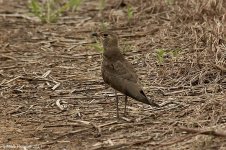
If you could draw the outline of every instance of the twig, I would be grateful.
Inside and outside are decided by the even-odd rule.
[[[9,114],[13,114],[17,113],[20,109],[24,107],[25,106],[18,106],[17,108],[6,113]]]
[[[20,14],[16,14],[18,13],[14,14],[0,14],[0,17],[4,17],[4,18],[8,17],[21,18],[29,20],[38,22],[39,21],[38,18],[34,17],[30,17],[26,15]]]
[[[71,135],[85,131],[92,129],[93,127],[97,129],[98,133],[99,136],[100,134],[100,128],[103,127],[111,125],[117,123],[117,121],[114,121],[109,123],[103,124],[98,126],[93,124],[94,123],[90,123],[91,126],[87,128],[81,129],[74,131],[69,132],[65,134],[59,136],[54,139],[57,140],[63,137]]]
[[[62,84],[59,82],[55,84],[52,88],[52,90],[55,90]]]
[[[168,96],[181,93],[185,93],[190,89],[186,90],[181,90],[169,92],[163,92],[164,97],[165,96]]]
[[[46,57],[59,57],[57,58],[61,57],[59,58],[72,59],[76,59],[77,60],[79,58],[85,58],[89,56],[99,56],[102,54],[98,53],[92,53],[88,54],[86,53],[82,53],[80,54],[76,54],[72,56],[66,55],[51,55],[51,54],[47,56],[43,56]]]
[[[63,127],[67,126],[78,127],[82,125],[78,123],[68,123],[66,124],[58,124],[48,125],[44,125],[44,128],[48,128],[59,127]]]
[[[12,114],[12,116],[17,116],[22,115],[26,113],[32,108],[36,105],[30,105],[30,106],[26,111],[16,114]]]
[[[43,78],[45,78],[49,76],[51,72],[51,70],[49,70],[43,74],[42,77]]]
[[[226,72],[226,68],[217,64],[215,64],[214,67],[222,71],[222,72]]]
[[[4,55],[0,55],[1,60],[2,58],[5,59],[3,58],[7,59],[10,59],[16,61],[17,59],[11,56]]]
[[[114,150],[118,148],[122,148],[124,146],[128,146],[128,144],[126,143],[120,143],[120,144],[108,146],[102,146],[91,149],[92,150],[100,150],[105,149],[110,150]]]
[[[174,141],[166,143],[160,144],[155,143],[157,144],[151,144],[154,145],[159,145],[155,147],[155,149],[159,149],[161,147],[168,146],[172,145],[177,144],[180,142],[184,142],[182,141],[192,138],[192,137],[197,135],[199,134],[195,134],[193,135],[189,135],[182,138],[180,138]]]
[[[150,138],[134,141],[135,142],[121,143],[114,145],[106,146],[102,146],[94,148],[92,150],[107,149],[109,150],[119,148],[121,148],[125,146],[127,147],[135,145],[145,144],[146,143],[153,139],[153,137],[148,137]]]
[[[179,129],[183,131],[185,131],[189,133],[194,133],[208,135],[217,136],[222,137],[226,137],[226,132],[213,130],[214,129],[207,130],[203,130],[190,128],[180,127]]]
[[[7,66],[3,67],[5,66],[1,67],[1,69],[6,69],[4,70],[9,69],[18,68],[22,66],[13,65],[11,66]]]
[[[5,84],[7,84],[19,78],[21,78],[21,76],[18,76],[14,78],[9,80],[10,81],[5,82]]]

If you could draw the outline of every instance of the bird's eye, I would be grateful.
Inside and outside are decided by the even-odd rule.
[[[106,33],[104,33],[103,36],[106,37],[109,35]]]

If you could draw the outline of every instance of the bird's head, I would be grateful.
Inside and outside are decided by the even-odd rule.
[[[102,41],[104,49],[106,49],[110,47],[118,47],[118,38],[117,34],[110,32],[102,32],[98,33],[93,33],[92,35],[97,37]]]

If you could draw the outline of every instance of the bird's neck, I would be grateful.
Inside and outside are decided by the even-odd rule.
[[[113,59],[118,58],[118,59],[122,57],[123,55],[121,53],[119,48],[117,47],[107,47],[109,48],[105,48],[104,51],[103,55],[108,59]]]

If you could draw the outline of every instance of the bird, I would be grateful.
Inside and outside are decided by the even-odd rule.
[[[124,56],[121,52],[118,41],[118,36],[116,33],[109,31],[104,31],[106,32],[93,33],[92,35],[97,37],[98,38],[102,41],[104,51],[103,52],[103,58],[102,62],[101,71],[104,82],[112,87],[115,91],[116,102],[117,112],[117,118],[119,118],[119,109],[118,104],[119,100],[118,98],[117,91],[118,91],[125,95],[125,101],[124,114],[125,116],[126,112],[128,97],[130,97],[135,100],[152,106],[159,107],[161,107],[159,105],[152,100],[149,99],[144,92],[140,84],[140,82],[135,70],[132,65]]]

